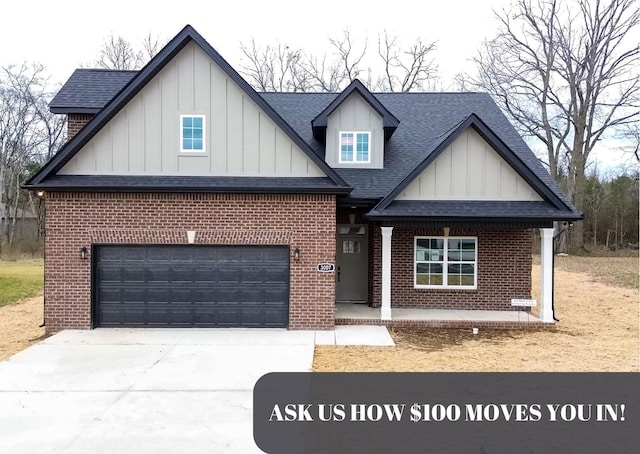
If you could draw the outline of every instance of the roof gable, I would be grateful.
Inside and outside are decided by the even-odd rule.
[[[397,196],[395,200],[437,200],[540,201],[541,197],[473,128],[469,126],[448,146]]]
[[[389,139],[398,126],[400,122],[360,81],[356,79],[347,87],[328,105],[312,120],[312,125],[314,137],[318,140],[324,141],[324,132],[328,123],[328,117],[346,100],[354,93],[358,93],[383,119],[383,127],[385,131],[385,139]]]
[[[374,209],[375,212],[380,212],[386,208],[431,164],[468,128],[473,128],[524,181],[542,198],[561,210],[574,211],[529,168],[481,119],[478,115],[472,113],[454,126],[430,147],[432,151],[386,196],[380,201]]]
[[[309,146],[280,116],[191,26],[187,25],[141,70],[132,78],[104,108],[76,135],[34,176],[29,180],[25,186],[30,187],[37,187],[48,177],[54,175],[72,159],[118,112],[125,107],[134,96],[138,93],[189,43],[193,42],[203,50],[226,74],[284,133],[332,182],[335,186],[344,189],[348,186]]]

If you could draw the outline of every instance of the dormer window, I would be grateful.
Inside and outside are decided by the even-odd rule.
[[[371,163],[370,148],[370,132],[360,131],[344,131],[339,133],[339,163]]]
[[[180,130],[181,134],[180,140],[181,144],[181,152],[189,153],[192,152],[196,152],[200,153],[205,151],[205,141],[204,115],[182,115],[180,118],[181,126]]]

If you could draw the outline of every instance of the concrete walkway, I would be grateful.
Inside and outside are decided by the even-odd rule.
[[[252,429],[253,386],[261,376],[270,372],[302,372],[311,370],[315,345],[394,345],[386,328],[369,326],[342,326],[333,331],[290,331],[279,329],[101,329],[82,331],[64,331],[29,348],[0,363],[0,453],[58,454],[113,453],[246,453],[261,452],[254,443]]]

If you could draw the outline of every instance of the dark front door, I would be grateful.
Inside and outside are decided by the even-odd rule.
[[[94,326],[107,327],[121,326],[134,327],[286,327],[288,323],[289,277],[289,247],[276,246],[145,245],[143,245],[96,246],[95,252],[94,295],[95,301]]]
[[[337,225],[336,278],[336,298],[337,302],[350,302],[363,303],[367,301],[368,297],[368,233],[366,225]]]

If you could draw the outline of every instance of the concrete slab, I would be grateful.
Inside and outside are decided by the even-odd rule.
[[[202,346],[186,345],[177,345],[132,386],[132,390],[252,390],[255,383],[261,376],[270,372],[306,372],[311,370],[313,357],[313,343],[306,346],[293,345],[241,346],[210,346],[203,350]]]
[[[87,430],[96,419],[115,403],[122,393],[115,392],[15,392],[0,391],[0,453],[20,453],[39,454],[62,453],[77,436]]]
[[[272,371],[307,371],[311,369],[316,334],[312,331],[258,330],[103,330],[62,332],[0,363],[0,453],[110,453],[115,452],[160,453],[261,452],[254,443],[252,432],[252,390],[259,377]]]
[[[254,444],[252,430],[252,391],[228,392],[209,391],[205,392],[164,392],[135,392],[127,393],[87,428],[65,449],[64,454],[84,454],[88,452],[96,454],[110,454],[115,452],[158,453],[172,454],[177,453],[259,453],[263,452]]]
[[[325,331],[316,331],[315,336],[315,345],[335,345],[336,343],[335,334],[335,330],[329,330]]]
[[[336,327],[335,333],[336,345],[349,345],[372,346],[395,346],[394,342],[385,326],[361,325],[343,325]]]
[[[144,376],[146,372],[174,347],[166,345],[155,346],[147,345],[73,345],[69,344],[57,345],[37,344],[11,357],[0,370],[0,391],[110,391],[127,389]]]

